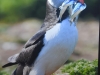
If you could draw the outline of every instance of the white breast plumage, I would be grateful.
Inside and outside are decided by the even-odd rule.
[[[44,39],[44,45],[45,45],[42,49],[37,59],[36,58],[35,66],[37,65],[39,66],[38,69],[41,68],[39,67],[45,64],[46,69],[47,67],[46,71],[47,70],[46,72],[48,73],[47,71],[51,71],[51,73],[57,69],[59,67],[64,64],[72,53],[76,45],[78,37],[78,34],[77,29],[74,23],[71,25],[70,26],[70,21],[69,23],[68,19],[63,20],[61,23],[58,23],[51,29],[46,32]]]

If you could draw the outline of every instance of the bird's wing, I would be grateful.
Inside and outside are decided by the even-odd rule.
[[[33,63],[37,57],[42,47],[43,47],[43,38],[44,38],[44,35],[46,31],[46,29],[40,29],[40,31],[36,33],[31,39],[27,41],[21,52],[20,53],[16,54],[8,58],[8,61],[10,62],[4,65],[3,65],[3,67],[8,67],[8,66],[11,66],[20,63],[20,64],[26,64],[27,63],[27,64],[30,64],[32,61],[30,61],[31,59],[33,60]],[[32,59],[33,58],[33,59]]]
[[[19,55],[16,61],[21,63],[24,63],[28,65],[30,65],[35,62],[34,62],[39,54],[43,46],[44,46],[43,39],[44,38],[44,34],[37,40],[35,42],[33,42],[33,44],[29,45],[27,43],[28,47],[27,48],[23,48],[22,52]],[[31,43],[29,42],[29,44]],[[32,42],[31,42],[32,43]]]
[[[33,36],[31,36],[33,37],[29,39],[26,43],[24,47],[25,48],[30,47],[30,46],[35,44],[41,39],[42,35],[44,35],[46,31],[46,28],[42,28]]]

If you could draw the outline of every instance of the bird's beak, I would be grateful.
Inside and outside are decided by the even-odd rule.
[[[68,8],[68,11],[69,11],[69,17],[70,17],[70,21],[73,22],[74,18],[80,14],[81,11],[83,11],[86,8],[86,5],[83,0],[78,0],[76,1],[76,0],[67,0],[63,2],[63,4],[60,6],[61,11],[60,11],[59,19],[61,19],[63,14],[64,14],[65,11],[66,11],[66,9]],[[69,8],[68,7],[69,7]]]

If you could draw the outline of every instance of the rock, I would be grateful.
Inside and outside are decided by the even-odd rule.
[[[10,42],[6,42],[2,44],[2,49],[5,50],[16,50],[18,47],[19,46],[15,43]]]

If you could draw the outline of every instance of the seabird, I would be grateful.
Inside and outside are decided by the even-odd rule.
[[[27,41],[23,48],[21,52],[10,57],[8,59],[9,62],[1,67],[3,67],[3,68],[14,65],[18,64],[17,68],[15,70],[12,74],[13,75],[51,75],[53,73],[63,65],[68,59],[73,52],[77,42],[78,38],[78,33],[77,29],[76,24],[78,17],[79,13],[85,9],[86,7],[86,5],[83,0],[47,0],[46,17],[45,16],[44,22],[40,29],[32,38]]]

